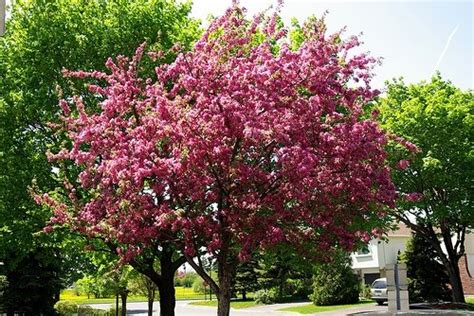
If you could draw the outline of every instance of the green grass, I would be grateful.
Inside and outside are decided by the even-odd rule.
[[[472,297],[466,297],[466,303],[473,304],[474,304],[474,296],[470,296]]]
[[[67,300],[73,302],[77,304],[111,304],[115,302],[115,297],[99,298],[95,298],[91,297],[89,300],[86,295],[77,295],[73,289],[67,289],[62,291],[60,296],[60,300]],[[192,288],[175,287],[176,295],[176,300],[194,300],[203,299],[205,295],[201,294],[195,293]],[[127,302],[146,302],[147,298],[145,296],[133,295],[129,295]],[[160,299],[156,298],[156,302]]]
[[[255,301],[251,300],[241,301],[243,300],[232,300],[230,304],[231,308],[240,309],[252,307],[258,305]],[[200,301],[189,303],[192,305],[205,306],[209,306],[216,307],[217,305],[217,300],[212,300],[214,301]]]
[[[358,306],[362,304],[375,303],[372,301],[362,301],[356,304],[339,305],[323,306],[317,306],[313,304],[302,305],[280,309],[277,311],[282,311],[295,312],[303,314],[309,314],[329,311],[354,307]]]

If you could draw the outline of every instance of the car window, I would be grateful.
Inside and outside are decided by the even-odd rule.
[[[372,284],[372,288],[379,289],[383,289],[387,288],[387,286],[386,281],[376,281]]]

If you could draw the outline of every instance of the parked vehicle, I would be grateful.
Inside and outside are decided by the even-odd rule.
[[[377,279],[372,283],[370,291],[371,291],[371,298],[376,301],[378,305],[382,305],[383,303],[388,301],[387,292],[387,282],[386,278],[381,278]]]

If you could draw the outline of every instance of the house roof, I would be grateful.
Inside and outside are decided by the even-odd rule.
[[[388,232],[387,235],[389,237],[410,237],[412,234],[412,230],[403,223],[399,222],[401,223],[397,223],[398,229],[393,230]]]

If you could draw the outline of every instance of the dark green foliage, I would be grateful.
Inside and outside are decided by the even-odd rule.
[[[237,265],[236,270],[235,282],[233,287],[233,291],[242,295],[242,299],[245,300],[247,299],[247,295],[249,292],[253,292],[257,291],[260,287],[258,283],[258,280],[260,276],[259,266],[257,258],[255,256],[249,260],[244,262],[241,262]]]
[[[53,258],[44,258],[52,254],[46,251],[35,253],[23,258],[15,269],[8,272],[7,276],[9,284],[0,298],[0,304],[5,311],[21,311],[27,313],[27,315],[38,315],[42,314],[49,315],[53,315],[53,305],[59,298],[59,292],[62,286],[60,278],[57,276],[61,271],[61,263]]]
[[[350,260],[348,256],[342,256],[336,259],[332,262],[319,265],[316,269],[316,275],[314,276],[313,291],[311,298],[315,305],[327,305],[350,304],[358,303],[359,299],[360,286],[358,277],[354,274],[350,266]]]
[[[275,288],[277,292],[277,301],[282,301],[289,297],[306,298],[311,287],[310,285],[313,272],[313,265],[305,257],[298,253],[292,248],[282,246],[262,254],[259,260],[259,282],[262,288],[267,289]]]
[[[409,242],[404,256],[404,260],[407,265],[407,275],[409,279],[409,296],[410,302],[430,302],[449,301],[451,298],[451,290],[449,286],[449,278],[444,267],[441,263],[431,243],[427,242],[422,236],[415,234]]]

